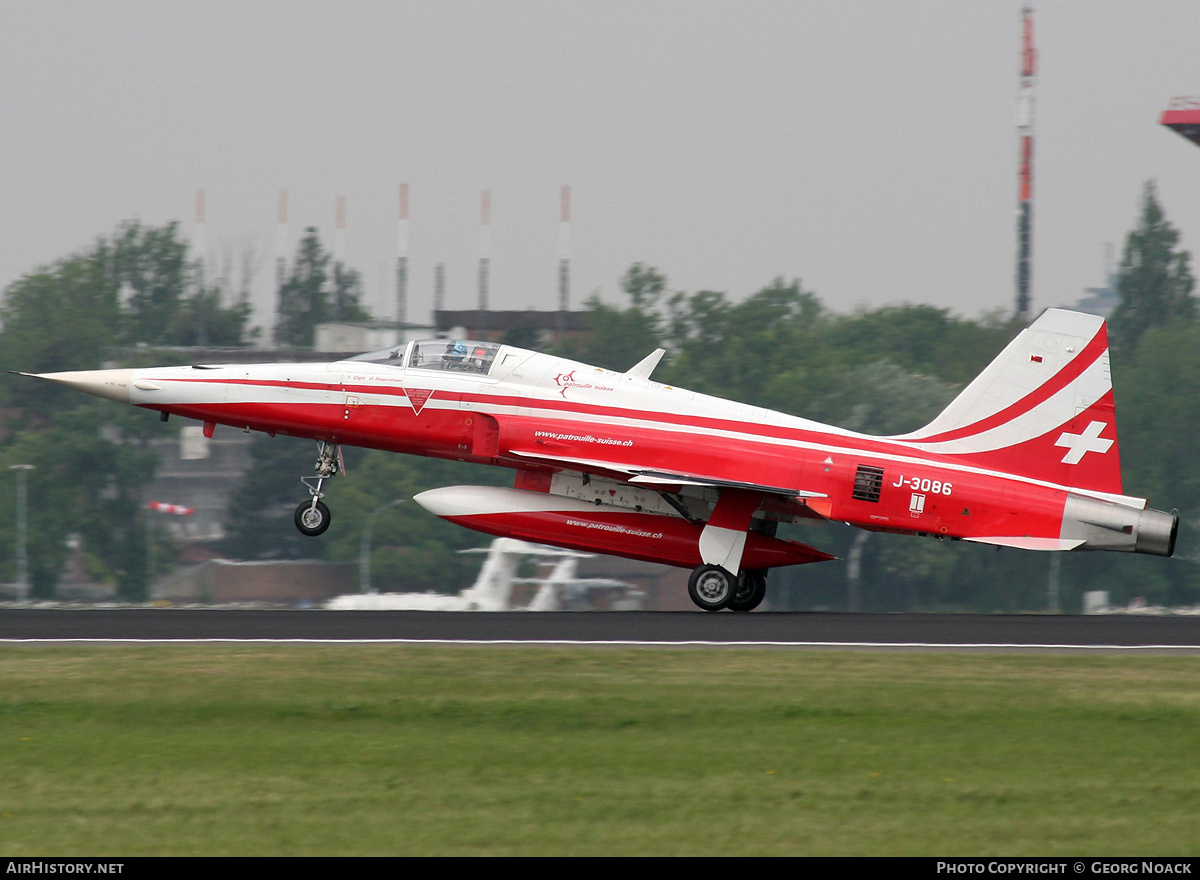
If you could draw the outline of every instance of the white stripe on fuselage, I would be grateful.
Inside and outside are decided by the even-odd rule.
[[[1146,499],[1089,490],[956,462],[932,461],[924,454],[960,454],[998,448],[1012,444],[965,449],[960,446],[978,435],[994,443],[996,429],[956,441],[926,444],[862,434],[790,415],[681,390],[661,391],[655,388],[627,389],[647,404],[647,410],[619,408],[604,400],[580,399],[572,403],[618,409],[627,415],[583,413],[553,407],[560,401],[553,390],[450,377],[443,374],[409,374],[403,377],[380,377],[380,391],[374,392],[358,380],[354,391],[342,391],[342,382],[329,383],[329,372],[312,373],[295,370],[293,365],[279,365],[279,369],[256,375],[257,381],[325,384],[324,388],[297,388],[293,385],[249,384],[244,370],[236,369],[237,376],[223,377],[210,373],[201,377],[174,378],[162,370],[136,371],[135,378],[150,379],[164,386],[162,391],[144,392],[131,388],[131,403],[146,405],[165,400],[184,405],[252,403],[293,404],[344,405],[347,394],[370,396],[372,405],[400,407],[411,411],[407,397],[390,392],[407,386],[435,391],[423,408],[457,411],[462,405],[447,395],[469,394],[477,411],[497,415],[532,417],[603,426],[609,430],[622,427],[672,434],[726,439],[747,444],[808,451],[822,455],[846,455],[883,462],[943,468],[950,471],[1012,480],[1030,485],[1066,491],[1141,508],[1146,505]],[[693,404],[671,408],[672,416],[751,424],[769,419],[773,428],[829,434],[846,440],[844,445],[765,435],[713,425],[688,425],[656,419],[650,414],[652,402],[661,402],[666,396],[672,404]],[[1063,395],[1075,396],[1077,381],[1033,410],[1064,406]],[[1023,421],[1023,434],[1033,431],[1044,417],[1031,414]],[[517,398],[523,395],[528,403],[520,405],[488,402],[493,397]],[[888,452],[857,446],[856,442],[894,446],[898,451]]]

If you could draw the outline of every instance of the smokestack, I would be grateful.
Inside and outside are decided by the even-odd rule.
[[[286,279],[286,271],[288,240],[288,193],[287,189],[280,189],[278,203],[278,221],[276,243],[276,275],[277,291],[283,287]]]
[[[401,183],[399,193],[399,209],[396,276],[396,320],[402,329],[407,320],[407,277],[408,245],[409,195],[409,187],[407,183]]]
[[[1036,51],[1033,44],[1033,11],[1027,6],[1022,9],[1023,34],[1020,85],[1017,106],[1017,126],[1020,145],[1018,185],[1016,290],[1015,318],[1024,323],[1029,322],[1031,307],[1031,254],[1033,179],[1033,140],[1034,86],[1036,74]]]
[[[336,201],[336,228],[334,246],[334,263],[344,265],[346,258],[346,196],[339,196]]]
[[[433,314],[433,326],[438,329],[438,313],[444,310],[445,306],[444,302],[445,288],[445,268],[444,263],[438,263],[435,268],[434,283]]]
[[[562,186],[561,191],[560,226],[559,237],[559,308],[556,323],[557,337],[561,340],[566,330],[566,322],[569,309],[569,237],[570,215],[570,186]]]
[[[193,247],[195,251],[194,261],[202,268],[206,254],[206,192],[203,188],[196,191],[195,204],[195,224],[193,240]]]
[[[197,344],[207,345],[206,318],[204,303],[205,274],[207,250],[206,241],[206,191],[201,189],[196,191],[196,216],[193,243],[195,251],[194,261],[197,298]]]
[[[486,338],[488,303],[488,285],[490,246],[490,210],[491,204],[490,191],[484,190],[482,194],[481,215],[478,314],[476,324],[476,328],[481,338]]]

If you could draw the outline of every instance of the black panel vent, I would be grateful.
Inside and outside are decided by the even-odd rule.
[[[879,501],[883,479],[883,469],[880,468],[861,465],[857,467],[853,490],[853,499],[874,502]]]

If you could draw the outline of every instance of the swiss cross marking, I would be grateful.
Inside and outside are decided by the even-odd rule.
[[[1107,427],[1107,423],[1100,421],[1092,421],[1081,434],[1075,434],[1064,431],[1055,442],[1056,446],[1068,448],[1067,452],[1063,458],[1061,463],[1076,464],[1080,462],[1086,453],[1091,452],[1106,453],[1115,442],[1111,439],[1100,439],[1101,432]]]

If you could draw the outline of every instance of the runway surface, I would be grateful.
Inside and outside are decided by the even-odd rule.
[[[1133,615],[969,615],[907,614],[632,612],[521,613],[281,610],[0,608],[0,640],[8,642],[58,640],[175,641],[234,640],[279,641],[355,641],[703,645],[756,645],[955,650],[1142,650],[1200,654],[1200,617]]]

